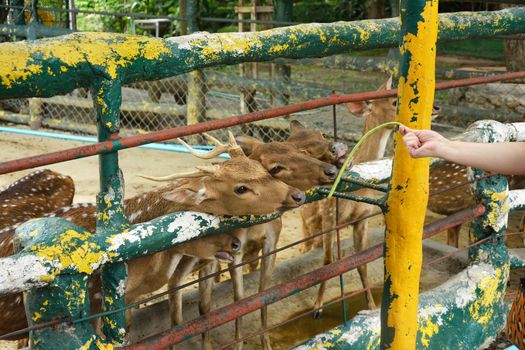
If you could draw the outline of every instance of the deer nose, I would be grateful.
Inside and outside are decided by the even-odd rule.
[[[329,166],[324,168],[324,173],[330,180],[335,179],[336,176],[338,172],[336,166],[332,165]]]
[[[296,192],[291,195],[292,199],[299,205],[302,205],[305,201],[305,194],[302,192]]]
[[[233,251],[239,251],[241,247],[241,243],[239,239],[234,237],[232,239],[231,247]]]

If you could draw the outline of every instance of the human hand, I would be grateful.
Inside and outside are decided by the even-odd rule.
[[[405,126],[400,126],[399,130],[403,137],[403,141],[409,153],[413,158],[434,157],[442,157],[443,154],[446,147],[450,141],[435,131],[427,130],[417,130],[411,129]]]

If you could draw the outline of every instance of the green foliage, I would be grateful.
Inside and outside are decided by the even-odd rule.
[[[88,14],[79,14],[77,17],[77,25],[79,30],[94,31],[125,32],[127,27],[128,20],[122,17]],[[130,12],[132,5],[121,0],[76,0],[75,4],[77,8],[87,10],[117,12]]]
[[[311,1],[306,0],[304,1],[294,2],[293,15],[293,21],[302,23],[317,22],[324,22],[322,23],[344,20],[346,21],[364,19],[366,15],[366,1],[358,0],[339,0]]]

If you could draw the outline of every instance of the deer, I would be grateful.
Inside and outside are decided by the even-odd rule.
[[[363,134],[377,125],[395,120],[397,99],[393,97],[371,101],[351,102],[346,105],[350,112],[356,116],[365,118]],[[300,209],[303,227],[303,238],[309,237],[314,233],[328,230],[335,226],[335,199],[331,198],[304,205]],[[353,160],[354,164],[383,158],[389,137],[393,129],[384,129],[372,135],[363,145],[361,149]],[[353,222],[372,213],[375,207],[365,203],[344,200],[339,203],[340,222]],[[324,265],[333,262],[333,233],[327,233],[321,238],[304,242],[301,251],[305,252],[316,247],[322,246],[324,250]],[[368,247],[367,229],[368,225],[367,220],[361,220],[352,225],[353,233],[354,248],[358,252]],[[304,139],[315,139],[319,137],[315,132],[303,128],[300,133],[290,136],[287,141],[294,143],[310,154],[318,154],[323,151],[323,147],[310,148],[304,143]],[[376,307],[368,280],[366,264],[357,268],[363,286],[366,290],[367,307],[372,310]],[[314,318],[319,318],[322,314],[321,308],[327,284],[323,281],[320,285],[317,298],[314,304]],[[368,189],[361,189],[353,193],[362,196],[372,197],[375,191]],[[391,78],[379,90],[391,90]],[[439,107],[433,106],[432,117],[436,116],[439,112]],[[342,159],[338,159],[336,163],[341,163]]]
[[[0,191],[0,237],[2,237],[10,230],[14,229],[27,220],[45,215],[65,206],[71,205],[75,191],[75,187],[72,178],[53,171],[48,169],[42,169],[31,172],[7,186]],[[12,254],[12,245],[9,239],[0,238],[0,254],[4,256]],[[25,322],[25,314],[23,309],[19,313],[9,310],[3,311],[20,322]],[[22,298],[19,294],[12,301],[13,304],[18,306],[22,305]],[[19,341],[19,347],[23,347],[27,344],[23,341]],[[0,301],[0,307],[4,306]],[[0,327],[0,332],[2,332],[2,327]]]
[[[75,191],[74,183],[71,177],[63,175],[48,169],[41,170],[37,170],[17,180],[3,189],[0,193],[0,230],[6,227],[22,223],[32,218],[35,218],[72,204]]]
[[[144,176],[155,181],[173,181],[168,185],[140,195],[124,200],[125,213],[130,223],[134,224],[151,220],[157,217],[182,210],[204,212],[220,215],[260,215],[295,208],[303,204],[305,199],[303,192],[274,178],[257,162],[246,157],[238,145],[232,153],[232,159],[209,166],[200,166],[194,171],[157,178],[150,176]],[[238,241],[233,237],[228,241],[221,240],[220,247],[213,243],[215,239],[211,237],[199,243],[190,242],[184,247],[179,246],[161,253],[161,256],[151,255],[128,261],[128,278],[130,287],[125,289],[132,299],[143,292],[149,284],[143,282],[145,276],[143,267],[145,263],[151,264],[155,261],[163,261],[165,266],[157,269],[165,271],[159,275],[170,276],[184,256],[192,256],[207,260],[217,258],[227,260],[231,259],[231,252],[237,251]],[[21,294],[15,294],[0,297],[0,303],[6,311],[0,317],[0,334],[4,334],[27,326]],[[96,229],[96,217],[95,206],[91,204],[78,204],[68,208],[63,208],[47,216],[52,217],[62,217],[91,232]],[[9,251],[4,250],[2,257],[13,254],[12,243],[5,244],[13,240],[14,228],[1,237],[5,247],[10,247]],[[203,242],[216,248],[203,255],[199,248]],[[234,135],[230,135],[230,143],[235,147]],[[20,314],[24,317],[14,317]],[[229,250],[224,249],[229,245]]]
[[[300,209],[303,228],[303,237],[306,238],[315,233],[331,229],[336,225],[335,197],[307,204]],[[396,98],[387,98],[368,102],[352,102],[345,104],[350,112],[356,116],[364,118],[364,133],[378,125],[395,119]],[[353,161],[354,164],[378,159],[384,156],[387,142],[393,129],[382,129],[374,134],[365,142]],[[340,222],[351,222],[370,214],[375,210],[373,206],[365,203],[342,200],[339,204],[339,210]],[[367,234],[368,220],[361,220],[352,225],[354,246],[356,252],[367,248],[368,244]],[[333,263],[333,253],[334,233],[329,233],[322,236],[322,244],[324,251],[324,265]],[[366,296],[368,307],[373,310],[376,306],[368,283],[366,264],[357,268],[363,285],[366,289]],[[326,287],[326,282],[321,282],[314,306],[314,317],[319,318],[323,312],[321,308]],[[316,241],[312,240],[306,241],[301,248],[302,252],[306,252],[319,244],[320,239]],[[373,196],[375,191],[368,189],[361,189],[353,193],[363,196]],[[291,137],[286,141],[299,143],[306,138],[304,134],[309,131],[302,129],[302,137]],[[390,80],[378,90],[387,90],[391,88],[391,78]]]
[[[333,165],[319,160],[299,150],[291,144],[284,142],[277,142],[265,143],[249,136],[240,136],[235,139],[246,155],[251,159],[258,161],[268,172],[272,176],[284,182],[301,190],[306,190],[318,185],[327,184],[333,182],[337,174],[337,168]],[[245,255],[253,257],[258,255],[259,250],[266,254],[276,249],[282,226],[281,218],[271,222],[233,231],[232,235],[240,239],[241,248],[230,268],[231,278],[234,290],[234,300],[238,301],[244,297],[244,293],[242,269],[231,267],[242,262]],[[270,282],[275,263],[275,253],[262,259],[260,272],[259,291],[265,290]],[[202,315],[211,310],[211,297],[214,281],[209,278],[200,283],[200,296],[199,309]],[[198,153],[180,139],[180,142],[194,155],[203,159],[211,159],[228,149],[216,139],[205,134],[208,139],[216,145],[216,149],[204,154]],[[217,262],[199,270],[199,276],[203,277],[217,270]],[[180,310],[172,310],[172,323],[177,324],[182,323],[182,315]],[[208,331],[203,336],[203,349],[211,349],[211,343]],[[239,317],[236,321],[235,337],[239,339],[241,334],[242,321]],[[264,307],[261,311],[261,322],[263,327],[267,327],[267,311]],[[264,349],[271,349],[270,341],[267,335],[261,337],[262,344]],[[171,288],[181,283],[181,276],[175,275]],[[242,349],[242,343],[238,343],[235,349]],[[179,298],[181,296],[173,293],[172,298]],[[248,247],[256,248],[248,251]]]

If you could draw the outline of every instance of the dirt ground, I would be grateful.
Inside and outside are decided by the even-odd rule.
[[[175,172],[191,170],[195,165],[200,165],[210,163],[206,161],[197,159],[188,154],[135,148],[120,152],[120,164],[125,176],[127,197],[152,189],[157,185],[137,176],[139,174],[148,174],[156,176],[160,176]],[[19,135],[0,132],[0,143],[2,147],[0,161],[4,161],[62,150],[87,144],[86,143]],[[93,202],[99,188],[98,177],[98,161],[96,157],[70,161],[43,167],[71,176],[74,180],[76,188],[75,202]],[[284,214],[284,227],[279,247],[301,239],[301,225],[297,210]],[[5,186],[34,170],[26,170],[18,172],[0,176],[0,186]],[[299,255],[298,246],[278,254],[277,263]],[[14,349],[13,342],[0,342],[0,349]],[[381,226],[383,222],[382,218],[374,218],[371,223],[371,227]],[[514,214],[511,218],[510,229],[514,229],[517,224],[518,216]],[[510,246],[521,247],[521,242],[515,237],[510,240]],[[461,234],[461,245],[466,246],[466,231]],[[511,285],[515,286],[519,276],[517,271]],[[444,241],[444,233],[435,239]],[[351,234],[347,231],[343,231],[343,236],[347,237]],[[436,216],[430,215],[428,219],[433,220]]]

